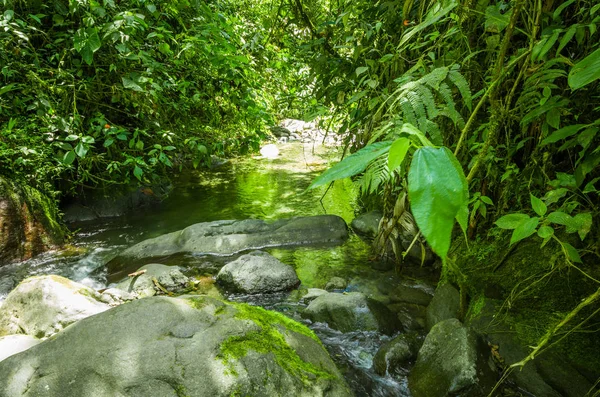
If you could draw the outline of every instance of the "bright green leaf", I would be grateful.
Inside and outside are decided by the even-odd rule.
[[[79,142],[75,149],[74,148],[76,155],[83,158],[87,153],[89,148],[87,148],[89,147],[81,142]]]
[[[518,213],[509,214],[502,217],[498,219],[495,223],[499,228],[504,229],[508,229],[510,230],[515,229],[522,223],[530,219],[529,215]]]
[[[535,233],[538,225],[539,225],[539,218],[534,217],[524,221],[518,226],[514,230],[511,237],[510,244],[511,245],[528,237],[529,237]]]
[[[536,197],[531,194],[530,195],[530,199],[532,207],[536,213],[536,214],[540,216],[544,216],[545,215],[547,211],[547,207],[545,203],[543,201]]]
[[[410,147],[411,143],[408,138],[400,138],[395,141],[390,148],[388,158],[388,167],[390,171],[394,171],[398,167],[401,165]]]
[[[74,161],[76,157],[75,152],[73,151],[68,151],[68,153],[67,151],[63,157],[62,162],[62,163],[66,165],[71,165]]]
[[[134,176],[139,180],[141,181],[141,178],[143,174],[143,170],[138,166],[136,165],[133,171]]]
[[[468,202],[468,195],[465,200],[465,192],[468,188],[462,169],[456,167],[457,160],[449,149],[445,148],[424,147],[415,151],[408,175],[408,189],[412,212],[416,222],[425,238],[432,248],[440,257],[445,258],[449,249],[454,219]]]
[[[362,66],[364,67],[360,67],[356,68],[355,72],[357,76],[361,76],[360,75],[368,70],[368,67]]]
[[[366,146],[355,153],[347,157],[327,170],[313,181],[309,188],[310,189],[327,184],[333,181],[353,176],[365,170],[370,162],[389,151],[392,141],[383,141]]]
[[[548,226],[543,226],[539,228],[537,232],[538,236],[542,238],[542,239],[546,239],[554,235],[554,230],[552,227]]]
[[[573,224],[573,218],[569,215],[563,212],[556,211],[549,214],[547,218],[548,220],[549,221],[556,224],[568,226],[568,225]]]
[[[487,196],[481,196],[481,202],[482,200],[485,204],[490,205],[494,206],[492,205],[494,205],[492,200]]]

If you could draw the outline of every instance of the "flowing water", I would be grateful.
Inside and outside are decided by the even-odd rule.
[[[106,265],[121,250],[142,240],[178,230],[195,223],[227,219],[270,219],[323,214],[337,214],[350,223],[355,214],[356,202],[355,189],[351,182],[338,182],[329,189],[306,190],[313,178],[326,167],[328,159],[340,157],[335,149],[297,142],[280,145],[280,157],[274,160],[247,158],[234,160],[216,170],[187,172],[175,179],[172,192],[160,205],[138,211],[131,215],[71,225],[77,229],[70,249],[47,253],[31,260],[0,268],[0,302],[20,280],[32,275],[58,274],[98,289],[105,288],[110,279]],[[391,289],[399,281],[394,273],[383,273],[373,270],[369,264],[369,245],[354,235],[344,244],[336,247],[299,247],[287,249],[267,249],[270,253],[295,267],[304,288],[322,288],[331,277],[339,276],[350,280],[348,290],[362,291],[372,296]],[[357,396],[409,396],[406,381],[397,382],[390,377],[378,377],[371,369],[373,356],[381,344],[390,338],[375,332],[340,333],[321,324],[307,324],[317,333],[344,374]],[[284,293],[266,296],[228,296],[229,299],[251,303],[282,312],[302,322],[298,314],[303,305]],[[177,263],[189,269],[198,259],[191,257],[185,257]]]

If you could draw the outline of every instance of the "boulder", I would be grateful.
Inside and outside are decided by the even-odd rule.
[[[280,138],[284,137],[286,138],[290,136],[291,135],[291,131],[284,127],[280,126],[271,126],[269,128],[271,132],[275,137]]]
[[[431,303],[433,296],[433,290],[428,286],[421,284],[406,282],[404,282],[397,286],[390,295],[390,300],[393,302],[415,304],[423,306],[427,306]]]
[[[323,295],[328,294],[329,292],[325,290],[316,288],[308,288],[306,294],[303,295],[301,299],[303,302],[308,303],[320,296]]]
[[[576,369],[563,357],[556,356],[552,351],[548,351],[532,360],[519,370],[512,371],[509,378],[520,388],[536,396],[558,397],[562,396],[571,397],[584,396],[594,385]],[[507,366],[523,360],[530,353],[531,348],[518,339],[517,335],[511,327],[503,321],[504,316],[497,316],[503,304],[503,300],[498,300],[483,298],[472,303],[469,314],[468,325],[489,344],[497,347],[497,353]]]
[[[136,299],[136,296],[124,290],[115,288],[109,288],[101,292],[100,297],[101,301],[108,304],[112,306],[116,306],[129,301]]]
[[[413,332],[402,334],[391,340],[383,344],[379,349],[373,359],[373,367],[376,373],[381,376],[388,374],[393,374],[406,375],[408,366],[412,364],[417,357],[420,348],[422,344],[422,339],[420,339],[418,334]]]
[[[154,280],[164,289],[170,292],[179,292],[187,287],[190,279],[183,275],[178,266],[168,266],[160,264],[148,264],[138,269],[137,272],[145,272],[137,276],[128,278],[115,285],[115,289],[121,290],[127,293],[132,294],[138,298],[143,298],[153,296],[157,294],[163,293],[162,289],[157,286]]]
[[[24,334],[40,338],[46,338],[55,334],[69,325],[92,315],[108,310],[110,306],[102,302],[99,294],[88,287],[59,276],[52,275],[32,277],[24,280],[9,294],[0,308],[0,336],[12,334]]]
[[[444,397],[450,395],[459,395],[467,397],[474,397],[487,396],[492,389],[496,382],[496,372],[490,356],[490,351],[480,346],[475,333],[466,327],[458,319],[449,319],[438,323],[432,328],[419,351],[416,363],[409,375],[409,387],[414,397]]]
[[[372,211],[360,215],[353,219],[351,223],[352,228],[356,234],[372,239],[376,237],[379,229],[379,224],[383,215],[380,211]]]
[[[125,250],[114,260],[108,264],[110,274],[118,269],[122,269],[131,264],[133,260],[140,260],[156,257],[163,257],[180,253],[189,253],[221,256],[270,247],[323,244],[328,243],[339,244],[346,240],[348,236],[347,226],[342,218],[332,215],[319,215],[321,216],[290,218],[269,222],[253,219],[238,221],[219,221],[195,224],[179,231],[143,241]]]
[[[66,233],[66,229],[58,223],[59,216],[55,201],[49,198],[37,190],[27,186],[21,186],[0,176],[0,266],[13,262],[25,260],[45,251],[56,247],[63,243]]]
[[[42,341],[28,335],[8,335],[0,337],[0,362],[9,357],[16,354],[26,350],[36,345]]]
[[[0,362],[0,397],[126,397],[167,396],[221,397],[238,396],[352,396],[341,375],[314,333],[304,326],[280,314],[244,304],[233,304],[205,296],[180,298],[154,297],[134,301],[78,322],[49,340],[17,355]]]
[[[458,290],[450,284],[443,284],[437,288],[432,300],[427,309],[426,325],[428,330],[429,330],[436,324],[444,320],[454,318],[458,318],[460,314],[460,294]]]
[[[347,288],[348,282],[344,279],[340,277],[332,277],[327,283],[325,287],[325,290],[329,291],[336,290],[343,290]]]
[[[234,261],[227,264],[221,269],[217,276],[217,282],[233,292],[239,292],[252,294],[267,293],[290,290],[298,286],[300,282],[293,267],[285,264],[269,254],[261,251],[254,251],[248,254],[243,255]]]
[[[379,331],[386,334],[391,334],[399,329],[399,323],[394,315],[382,304],[376,301],[368,299],[364,294],[357,292],[351,292],[349,293],[330,293],[322,295],[314,299],[302,313],[303,317],[315,322],[327,323],[329,327],[336,329],[342,332],[363,331]]]

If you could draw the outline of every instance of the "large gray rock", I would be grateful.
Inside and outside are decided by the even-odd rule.
[[[522,389],[536,396],[557,397],[561,396],[572,397],[584,396],[594,385],[576,369],[563,357],[556,357],[552,351],[548,351],[528,363],[523,367],[510,373],[510,379]],[[510,365],[520,361],[529,355],[531,348],[518,339],[517,335],[509,325],[503,322],[504,316],[498,315],[504,302],[500,300],[485,299],[477,302],[477,310],[472,306],[469,314],[468,325],[487,342],[491,345],[497,346],[497,351],[505,364]]]
[[[178,292],[184,289],[188,284],[190,280],[180,270],[178,266],[168,266],[160,264],[148,264],[138,269],[137,272],[146,272],[138,276],[128,278],[118,283],[115,288],[131,294],[138,298],[143,298],[153,296],[162,291],[153,280],[156,280],[161,287],[170,292]]]
[[[372,211],[360,215],[353,219],[351,223],[351,226],[355,233],[370,238],[375,238],[378,232],[380,222],[383,215],[380,211]]]
[[[443,397],[451,395],[459,395],[467,397],[475,397],[486,396],[494,386],[496,379],[496,373],[489,355],[489,348],[486,356],[478,344],[478,340],[475,334],[456,319],[449,319],[436,324],[427,336],[419,352],[416,363],[409,375],[409,387],[414,397]]]
[[[459,318],[460,312],[460,292],[450,284],[445,284],[438,287],[436,290],[432,300],[427,309],[426,325],[428,330],[438,323],[445,320],[453,318]]]
[[[361,331],[379,331],[388,334],[394,333],[399,327],[399,323],[396,317],[382,304],[376,301],[368,299],[364,294],[357,292],[349,293],[331,293],[320,295],[311,302],[303,312],[302,316],[309,319],[314,322],[327,323],[331,328],[336,329],[342,332]]]
[[[51,275],[45,276],[31,277],[21,282],[8,296],[0,308],[0,336],[12,334],[25,334],[39,338],[46,338],[60,331],[71,324],[85,318],[109,309],[110,306],[102,302],[99,294],[88,287],[59,276]]]
[[[422,339],[419,338],[418,333],[404,333],[385,343],[380,347],[373,359],[373,367],[376,373],[382,376],[388,374],[392,375],[397,374],[401,375],[406,373],[410,364],[417,358],[418,352],[422,344]]]
[[[7,358],[11,356],[26,350],[40,343],[42,341],[36,338],[26,335],[9,335],[0,337],[0,362]]]
[[[224,266],[217,275],[217,282],[223,285],[230,290],[237,292],[241,292],[253,294],[262,293],[268,293],[288,290],[298,286],[300,282],[293,267],[285,264],[269,254],[261,251],[253,251]]]
[[[243,304],[229,304],[217,299],[202,296],[185,298],[153,297],[134,301],[78,322],[53,338],[26,351],[0,362],[0,397],[103,397],[192,396],[196,397],[263,396],[350,396],[351,392],[325,350],[312,331],[280,314]]]
[[[119,262],[136,259],[167,256],[179,253],[190,253],[212,255],[230,255],[241,252],[269,247],[303,245],[330,243],[342,243],[348,236],[347,226],[342,218],[332,215],[322,215],[311,217],[302,217],[279,220],[269,223],[262,220],[222,221],[195,224],[177,232],[167,234],[138,243],[122,252],[115,262]]]

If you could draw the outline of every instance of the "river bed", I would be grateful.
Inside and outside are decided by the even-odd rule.
[[[274,160],[252,157],[234,159],[216,169],[185,172],[173,180],[173,189],[168,198],[158,205],[139,210],[130,215],[86,222],[70,225],[75,230],[70,249],[46,253],[31,260],[0,268],[0,302],[20,280],[32,275],[57,274],[98,289],[107,287],[109,279],[106,264],[125,248],[145,239],[182,229],[194,223],[228,219],[273,219],[324,214],[336,214],[350,224],[358,207],[355,186],[349,181],[336,182],[331,188],[307,189],[314,177],[325,169],[329,161],[340,157],[340,149],[310,143],[294,142],[279,145],[280,156]],[[228,295],[228,299],[246,302],[281,312],[310,326],[321,339],[357,396],[410,396],[405,379],[397,380],[376,375],[371,369],[373,357],[379,347],[391,337],[374,332],[357,332],[343,333],[333,330],[322,324],[309,324],[298,315],[304,305],[289,297],[288,293],[266,296]],[[370,264],[370,246],[352,233],[350,239],[339,247],[306,247],[266,249],[270,253],[295,268],[304,288],[323,288],[330,278],[336,276],[349,280],[348,291],[361,291],[371,296],[388,292],[402,280],[394,271],[385,273],[373,270]],[[188,255],[176,263],[189,270],[198,259]]]

